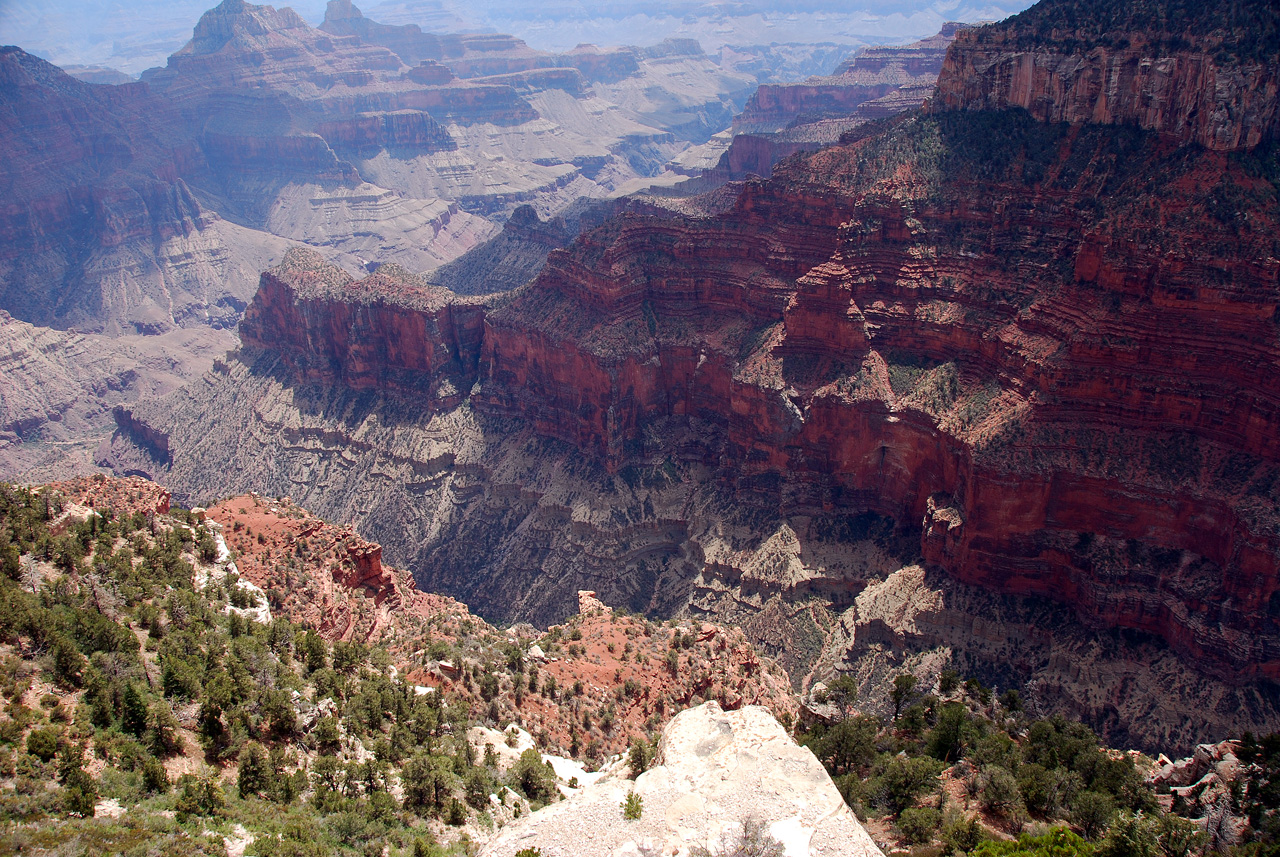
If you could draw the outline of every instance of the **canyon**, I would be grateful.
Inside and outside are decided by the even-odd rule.
[[[265,274],[240,328],[241,346],[202,379],[162,400],[117,408],[117,435],[98,452],[103,465],[153,476],[192,500],[256,488],[289,495],[375,539],[427,589],[460,598],[491,620],[553,623],[572,611],[578,589],[650,614],[710,616],[739,625],[802,685],[839,672],[856,676],[871,707],[903,668],[928,679],[953,664],[1002,687],[1020,687],[1035,711],[1072,711],[1118,742],[1167,747],[1280,723],[1277,471],[1274,313],[1279,285],[1274,58],[1261,63],[1250,35],[1220,28],[1208,12],[1175,33],[1127,29],[1124,68],[1198,68],[1197,85],[1169,99],[1165,74],[1122,76],[1096,34],[1049,33],[1037,24],[1067,0],[1047,0],[1025,16],[956,35],[927,109],[854,129],[836,146],[782,160],[768,180],[750,179],[695,198],[657,198],[584,231],[568,249],[553,250],[534,281],[511,292],[462,299],[395,269],[361,280],[304,251]]]
[[[674,159],[675,168],[694,176],[682,186],[686,192],[703,191],[752,176],[770,177],[773,166],[785,156],[829,146],[864,123],[917,109],[933,93],[950,43],[964,25],[952,22],[930,38],[899,46],[881,46],[862,49],[838,65],[831,74],[813,75],[801,82],[767,83],[760,85],[727,131]]]
[[[387,261],[427,273],[493,236],[518,205],[530,204],[545,218],[582,198],[604,197],[659,176],[672,156],[727,126],[766,70],[742,71],[775,49],[744,49],[724,64],[690,39],[641,48],[582,46],[560,54],[534,50],[517,38],[500,34],[427,34],[415,25],[392,26],[369,20],[348,0],[334,0],[317,28],[290,10],[226,0],[200,17],[186,46],[132,83],[87,83],[13,46],[0,53],[0,138],[10,154],[0,172],[7,195],[0,217],[0,308],[34,325],[111,334],[153,333],[200,324],[233,329],[255,288],[257,275],[295,242],[313,246],[353,273]]]
[[[440,276],[463,290],[491,292],[516,287],[540,268],[549,247],[568,244],[589,201],[681,176],[666,170],[670,158],[725,127],[761,78],[783,63],[831,55],[831,45],[743,48],[724,60],[686,39],[639,48],[582,46],[559,53],[535,50],[513,36],[491,33],[426,33],[416,25],[390,25],[371,20],[347,0],[329,2],[323,23],[313,27],[290,9],[226,0],[200,17],[186,45],[135,81],[76,67],[74,76],[15,46],[0,51],[0,139],[8,156],[0,166],[0,312],[39,328],[50,360],[77,361],[75,344],[59,359],[47,343],[81,335],[129,340],[127,347],[101,341],[97,347],[170,354],[175,364],[208,368],[210,350],[225,349],[256,289],[258,275],[298,244],[313,247],[349,273],[368,272],[387,262],[422,274],[445,268],[475,247],[500,255],[503,241],[517,236],[506,270],[491,281],[478,256]],[[91,419],[59,421],[57,409],[42,408],[34,374],[18,373],[6,380],[8,418],[0,446],[6,476],[47,479],[93,469],[85,453],[104,437],[104,413],[130,397],[114,370],[78,361]],[[130,370],[134,390],[165,393],[174,386],[146,359]],[[30,351],[25,331],[0,325],[0,346],[16,354]],[[569,223],[555,236],[536,227],[540,217]]]

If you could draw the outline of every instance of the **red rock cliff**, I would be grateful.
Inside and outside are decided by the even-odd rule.
[[[300,380],[339,383],[354,389],[393,389],[426,396],[425,403],[442,410],[459,404],[475,382],[482,332],[482,304],[448,299],[446,290],[426,285],[403,270],[389,264],[361,282],[325,263],[314,251],[291,250],[280,267],[263,274],[258,294],[248,309],[239,331],[245,346],[278,352]]]
[[[593,450],[619,465],[642,453],[644,426],[672,416],[703,427],[709,464],[722,463],[734,474],[788,473],[845,504],[924,524],[923,553],[964,581],[1062,600],[1095,621],[1159,633],[1179,649],[1227,674],[1280,676],[1280,641],[1272,604],[1277,591],[1276,501],[1270,487],[1280,461],[1280,394],[1274,312],[1280,281],[1274,235],[1274,189],[1223,156],[1173,147],[1141,133],[1043,126],[1006,112],[909,120],[889,135],[787,162],[769,184],[748,185],[731,214],[701,221],[622,219],[553,256],[535,285],[488,317],[479,407],[526,417],[542,432]],[[1230,186],[1255,199],[1243,211],[1223,212],[1213,200]],[[1013,142],[1006,152],[989,151],[990,134]],[[920,154],[936,147],[945,153],[939,163]],[[1102,186],[1114,189],[1107,204],[1097,202]],[[1148,223],[1184,224],[1152,233]]]
[[[1216,3],[1194,4],[1189,13],[1176,18],[1172,6],[1151,2],[1120,3],[1106,12],[1111,19],[1078,21],[1071,0],[1052,0],[1001,23],[959,34],[939,77],[936,110],[1025,108],[1042,121],[1131,124],[1224,152],[1253,147],[1280,131],[1280,75],[1275,46],[1266,41],[1275,35],[1275,4],[1246,4],[1231,14]]]

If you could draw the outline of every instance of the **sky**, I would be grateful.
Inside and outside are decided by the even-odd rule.
[[[355,0],[367,17],[388,23],[413,23],[434,32],[488,30],[515,34],[541,50],[564,50],[580,43],[647,45],[672,36],[698,38],[709,52],[725,44],[743,45],[782,42],[890,43],[910,41],[933,34],[945,21],[999,20],[1030,5],[1023,0],[753,0],[442,0]],[[163,64],[168,56],[186,43],[199,16],[218,0],[0,0],[0,44],[14,44],[60,65],[101,65],[135,75],[144,69]],[[325,0],[293,0],[287,4],[314,25],[323,20]]]

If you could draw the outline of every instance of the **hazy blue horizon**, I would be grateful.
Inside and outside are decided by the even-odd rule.
[[[1026,0],[908,0],[896,3],[869,0],[856,8],[833,0],[800,0],[796,2],[663,0],[659,2],[617,0],[589,3],[572,0],[542,3],[507,0],[355,0],[367,18],[387,23],[414,23],[431,32],[488,31],[509,32],[542,50],[564,50],[583,42],[605,45],[649,45],[670,37],[696,37],[709,52],[724,46],[796,42],[850,44],[901,43],[933,34],[947,21],[999,20],[1032,4]],[[164,65],[166,58],[187,42],[199,17],[219,0],[107,0],[0,0],[0,44],[13,44],[59,65],[97,65],[136,75],[146,68]],[[313,26],[323,21],[326,0],[295,0],[271,5],[291,7]]]

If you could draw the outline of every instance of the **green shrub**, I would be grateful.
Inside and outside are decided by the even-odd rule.
[[[978,798],[985,809],[1004,818],[1011,823],[1016,823],[1024,817],[1025,809],[1017,781],[1011,772],[1004,767],[992,766],[979,773],[980,790]]]
[[[742,823],[741,832],[734,836],[729,836],[719,849],[713,851],[704,846],[695,846],[689,850],[690,857],[785,857],[785,850],[783,845],[771,835],[767,826],[763,821],[755,818],[747,818]]]
[[[832,774],[837,775],[859,771],[874,760],[876,752],[876,740],[879,729],[879,721],[866,715],[843,719],[819,737],[806,743]]]
[[[1016,842],[987,840],[978,845],[971,853],[971,857],[1093,857],[1094,847],[1066,828],[1055,828],[1047,833],[1040,836],[1022,835]]]
[[[935,725],[927,734],[925,740],[926,752],[935,758],[950,763],[959,760],[977,735],[977,731],[972,722],[966,706],[959,702],[949,702],[942,705]]]
[[[27,735],[26,748],[28,753],[46,763],[53,759],[58,751],[58,744],[60,733],[55,727],[42,727],[33,730]]]
[[[64,782],[64,789],[62,800],[64,811],[87,818],[94,816],[98,796],[97,785],[91,776],[82,770],[77,768],[69,773]]]
[[[458,780],[448,759],[423,753],[416,756],[405,763],[401,774],[404,790],[404,804],[407,809],[438,815],[442,813],[452,799]]]
[[[628,762],[631,778],[634,779],[650,767],[656,752],[654,745],[645,739],[634,739],[628,753]]]
[[[508,784],[531,802],[552,802],[558,795],[555,774],[549,766],[543,762],[541,755],[536,749],[531,748],[524,751],[517,762],[508,773]]]
[[[896,826],[906,844],[917,845],[930,843],[939,831],[942,821],[942,813],[937,809],[930,807],[909,807],[901,812],[896,822]]]
[[[216,816],[224,813],[226,806],[226,799],[215,775],[211,774],[200,776],[185,773],[179,780],[180,794],[174,806],[179,822],[185,822],[194,816]]]
[[[144,789],[149,792],[162,794],[168,791],[170,783],[166,769],[158,760],[151,756],[144,760],[142,768],[143,784]]]
[[[1093,840],[1106,830],[1116,812],[1114,800],[1108,795],[1094,791],[1085,791],[1076,796],[1071,805],[1071,819],[1082,831],[1086,839]]]
[[[872,786],[880,804],[893,814],[898,814],[915,803],[920,796],[935,788],[937,784],[937,776],[944,768],[943,763],[929,757],[907,758],[895,755],[884,767],[883,771],[875,778]]]
[[[641,818],[643,810],[643,802],[642,797],[634,792],[629,792],[620,805],[624,819],[631,820],[637,820]]]
[[[951,806],[944,815],[939,837],[948,853],[967,853],[972,851],[987,838],[976,816],[967,817]]]

